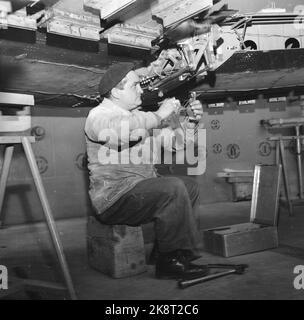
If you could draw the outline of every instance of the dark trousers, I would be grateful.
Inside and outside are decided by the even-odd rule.
[[[100,222],[107,224],[124,224],[132,226],[136,226],[148,223],[153,221],[157,246],[159,251],[164,253],[174,251],[178,249],[186,249],[194,251],[201,249],[201,240],[198,232],[196,212],[199,204],[199,186],[192,178],[180,176],[181,177],[160,177],[148,179],[141,181],[132,189],[124,195],[111,207],[97,217]]]

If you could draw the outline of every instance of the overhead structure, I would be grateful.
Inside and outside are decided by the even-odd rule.
[[[118,0],[109,1],[105,0],[85,0],[81,1],[71,0],[49,0],[53,5],[46,8],[40,7],[41,11],[28,10],[28,8],[33,6],[34,1],[29,1],[27,6],[8,15],[7,20],[9,27],[37,30],[37,28],[46,28],[48,33],[54,33],[59,35],[95,41],[106,38],[115,43],[123,46],[138,47],[145,49],[152,49],[152,40],[175,28],[181,23],[190,19],[197,19],[197,23],[201,23],[205,18],[212,19],[212,15],[221,12],[223,20],[236,11],[228,11],[226,6],[223,1],[213,0],[191,0],[185,1],[179,0],[175,1],[161,0]],[[189,30],[189,37],[193,30]]]
[[[67,0],[63,1],[59,1],[47,11],[47,23],[46,21],[47,28],[47,32],[65,36],[96,41],[100,41],[100,32],[103,30],[100,25],[100,20],[98,16],[89,12],[84,12],[82,1]]]
[[[75,100],[95,103],[98,95],[98,79],[110,64],[118,60],[125,61],[134,60],[139,66],[145,57],[152,61],[160,57],[164,63],[158,73],[152,72],[149,76],[154,77],[154,86],[161,81],[167,82],[168,74],[182,83],[199,71],[202,77],[209,70],[215,68],[220,64],[215,51],[220,37],[220,24],[236,12],[227,9],[224,1],[210,0],[169,1],[165,0],[125,0],[121,1],[91,0],[44,0],[45,5],[38,5],[40,1],[23,1],[24,7],[7,14],[6,30],[0,30],[0,60],[1,66],[16,71],[10,74],[9,79],[1,80],[2,91],[8,89],[14,91],[18,89],[22,92],[35,94],[36,101],[54,103],[53,99],[48,99],[45,94],[61,98],[65,96],[73,99],[73,106],[78,105]],[[65,83],[54,82],[50,83],[47,79],[46,74],[51,76],[55,74]],[[171,59],[172,55],[170,49],[173,45],[178,51],[176,59]],[[110,53],[111,48],[118,48],[119,55]],[[129,57],[123,54],[120,48],[128,50]],[[138,51],[137,57],[132,56],[133,49]]]
[[[115,0],[111,1],[103,0],[84,0],[83,2],[83,6],[86,11],[90,11],[94,13],[95,14],[99,15],[102,20],[106,20],[112,16],[120,12],[136,2],[136,0]]]
[[[272,92],[275,96],[279,90],[290,91],[292,86],[297,92],[302,93],[303,84],[297,80],[293,80],[288,75],[291,69],[296,68],[297,74],[293,79],[301,79],[303,49],[294,50],[284,50],[304,45],[303,33],[297,27],[303,17],[297,13],[275,12],[263,12],[255,14],[239,14],[234,10],[228,9],[227,1],[209,0],[112,0],[44,0],[45,6],[37,5],[40,1],[24,1],[24,7],[9,13],[13,6],[7,7],[8,1],[0,1],[0,10],[5,11],[5,18],[0,19],[0,64],[4,70],[0,76],[0,84],[3,89],[34,94],[37,102],[54,104],[59,99],[61,104],[74,106],[91,105],[98,103],[98,82],[100,77],[111,64],[117,61],[133,61],[139,66],[145,61],[152,62],[152,67],[142,82],[146,92],[163,97],[185,84],[189,85],[187,89],[194,90],[212,102],[215,98],[222,101],[230,94],[243,96],[244,91],[254,99],[257,93]],[[274,41],[277,47],[272,44],[269,34],[282,34],[282,41]],[[273,56],[285,56],[274,67],[282,72],[273,72],[273,63],[279,59],[268,59]],[[45,75],[62,81],[49,81]],[[258,59],[261,70],[254,70]],[[26,38],[30,38],[30,44],[24,43]],[[9,75],[2,81],[3,73]],[[6,72],[8,65],[13,72]],[[278,78],[285,71],[286,77]],[[267,48],[276,50],[264,52]],[[26,32],[19,35],[19,31]]]

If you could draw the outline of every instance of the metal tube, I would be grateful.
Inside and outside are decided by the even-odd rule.
[[[280,163],[280,141],[278,141],[280,140],[276,141],[275,156],[276,161],[276,165],[279,165]]]
[[[301,147],[300,130],[300,126],[297,126],[295,127],[296,131],[296,142],[297,160],[298,171],[299,187],[299,198],[302,199],[303,199],[303,187],[302,164]]]
[[[179,288],[183,289],[194,285],[197,284],[204,282],[221,277],[231,274],[236,273],[236,269],[232,269],[230,270],[213,274],[199,278],[188,280],[182,280],[178,282],[178,284]]]
[[[4,217],[2,209],[3,205],[4,198],[7,180],[8,178],[9,171],[12,158],[14,149],[14,146],[8,146],[5,148],[4,159],[3,164],[1,172],[0,185],[0,228],[1,228],[3,223]]]
[[[291,201],[290,197],[289,184],[287,170],[287,165],[285,155],[285,149],[283,140],[279,140],[280,150],[281,159],[283,172],[284,180],[284,185],[287,203],[288,203],[288,207],[290,216],[294,215],[293,214],[293,210]]]
[[[304,140],[304,136],[298,136],[300,137],[294,136],[281,136],[277,137],[269,137],[268,140],[271,141],[287,140],[297,140],[298,138]]]

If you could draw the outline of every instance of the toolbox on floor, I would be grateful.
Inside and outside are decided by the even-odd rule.
[[[254,173],[253,189],[251,207],[250,222],[246,223],[227,226],[206,230],[203,233],[205,249],[208,252],[223,256],[228,257],[274,248],[278,246],[278,238],[277,227],[281,173],[281,165],[256,165]]]

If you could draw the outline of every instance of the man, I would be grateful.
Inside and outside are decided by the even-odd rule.
[[[186,123],[182,123],[180,128],[173,130],[169,127],[163,128],[155,134],[151,134],[151,130],[159,128],[164,121],[177,111],[180,105],[177,99],[168,99],[164,101],[156,112],[143,112],[138,110],[142,102],[141,98],[142,90],[139,83],[140,78],[130,63],[120,63],[110,67],[100,80],[99,91],[104,100],[97,107],[91,110],[86,121],[85,128],[90,175],[90,196],[95,209],[97,219],[103,224],[123,224],[134,226],[154,222],[156,242],[158,251],[155,270],[157,278],[189,278],[206,275],[206,267],[194,265],[190,262],[196,258],[195,251],[200,245],[200,239],[197,229],[194,212],[199,202],[199,190],[197,184],[191,179],[187,177],[159,177],[153,165],[157,157],[158,146],[170,147],[177,150],[185,147],[184,134]],[[202,106],[199,101],[192,101],[191,106],[197,121],[202,117]]]

